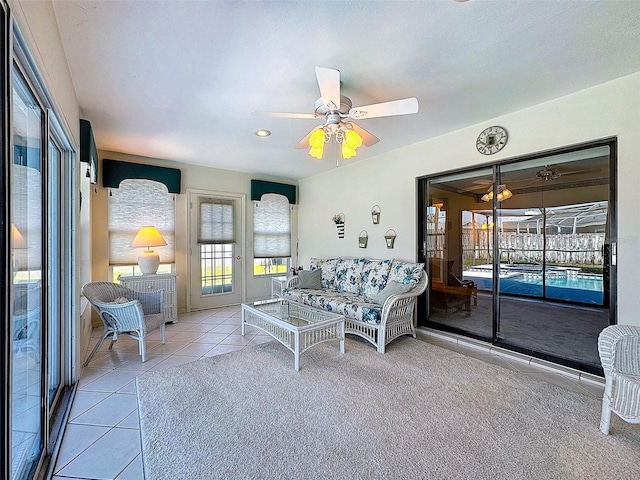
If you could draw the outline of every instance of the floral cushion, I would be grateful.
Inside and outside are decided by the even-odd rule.
[[[389,281],[393,280],[399,283],[410,284],[413,286],[417,285],[424,269],[424,263],[411,263],[393,259],[389,275]]]
[[[361,296],[353,294],[332,292],[325,289],[311,290],[292,289],[288,288],[282,291],[283,298],[307,305],[313,307],[342,314],[349,318],[374,325],[380,324],[381,320],[382,306],[372,303],[363,300]]]
[[[364,263],[361,275],[359,294],[363,296],[367,300],[372,301],[374,297],[383,290],[387,282],[391,265],[391,260],[382,260],[378,261],[374,260],[366,260]]]
[[[331,289],[335,289],[335,284],[336,266],[339,259],[336,258],[327,260],[315,258],[310,258],[310,270],[322,269],[322,284],[323,288]]]
[[[336,267],[335,286],[335,290],[340,293],[349,293],[358,294],[360,289],[361,272],[366,259],[339,259]]]

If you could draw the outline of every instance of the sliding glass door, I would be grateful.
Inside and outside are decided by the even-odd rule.
[[[609,324],[608,295],[610,279],[604,275],[606,245],[610,242],[608,223],[610,215],[610,146],[597,147],[526,161],[500,167],[500,181],[513,191],[513,198],[496,204],[500,258],[499,319],[496,335],[499,341],[546,356],[563,358],[569,362],[581,363],[597,369],[600,365],[597,349],[597,335]]]
[[[600,365],[597,352],[597,334],[615,320],[615,311],[610,308],[615,268],[609,256],[610,246],[614,240],[615,176],[615,140],[501,165],[424,179],[420,183],[423,216],[420,227],[424,259],[429,264],[430,286],[427,304],[422,310],[421,324],[462,333],[538,357],[545,358],[588,371],[600,373]]]
[[[11,434],[12,478],[27,478],[34,469],[43,449],[44,405],[41,401],[43,366],[44,311],[43,306],[43,198],[44,184],[43,148],[44,113],[21,75],[14,70],[13,81],[13,162],[11,166],[11,207],[10,216],[12,239],[11,245],[12,265],[12,361],[11,389],[12,393],[12,429]]]
[[[490,339],[492,330],[492,309],[491,288],[493,249],[493,219],[492,212],[488,205],[475,203],[479,192],[486,193],[494,180],[491,168],[438,177],[428,181],[428,196],[425,206],[425,263],[428,267],[429,280],[428,299],[428,313],[430,321],[441,323],[455,329],[463,330],[479,338]],[[465,281],[464,276],[472,268],[483,278],[481,290]]]
[[[75,275],[72,266],[74,250],[73,246],[75,173],[73,147],[28,56],[25,45],[14,24],[13,48],[11,58],[4,58],[2,84],[7,87],[3,92],[2,179],[1,184],[4,208],[0,214],[4,237],[2,307],[4,321],[1,326],[3,346],[1,350],[3,406],[1,465],[0,477],[14,480],[30,479],[44,474],[47,460],[53,452],[56,438],[62,424],[60,420],[68,404],[70,387],[72,383],[72,343],[74,324]]]

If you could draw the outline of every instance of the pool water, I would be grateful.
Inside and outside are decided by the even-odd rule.
[[[589,276],[585,277],[569,276],[565,276],[563,277],[548,277],[546,280],[547,287],[552,286],[552,287],[576,289],[603,292],[603,280],[601,276]],[[520,281],[525,283],[542,284],[542,278],[535,278],[524,276]]]
[[[603,305],[603,280],[601,275],[567,275],[557,276],[553,275],[546,278],[546,298],[596,305]],[[503,293],[536,297],[543,297],[542,275],[525,274],[511,274],[501,275],[500,282],[500,292]],[[492,279],[483,272],[464,271],[463,279],[474,281],[480,290],[492,290]]]

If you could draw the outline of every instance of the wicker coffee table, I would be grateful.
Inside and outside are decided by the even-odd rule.
[[[344,354],[344,315],[314,308],[296,302],[280,299],[273,299],[249,304],[242,304],[242,320],[241,334],[245,336],[245,325],[253,326],[269,334],[294,353],[294,362],[295,370],[299,371],[299,360],[300,354],[315,345],[326,341],[339,340],[340,344],[340,352]]]

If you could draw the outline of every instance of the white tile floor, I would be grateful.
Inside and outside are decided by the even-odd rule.
[[[178,324],[167,324],[166,345],[161,345],[159,332],[152,333],[147,340],[147,362],[141,363],[136,340],[121,336],[111,351],[107,350],[110,342],[105,342],[88,367],[84,367],[54,470],[54,480],[71,479],[143,479],[135,382],[136,376],[145,371],[156,370],[193,361],[201,357],[222,354],[269,341],[271,337],[250,327],[244,337],[240,334],[240,306],[235,306],[180,315]],[[527,375],[532,375],[558,385],[598,398],[602,397],[603,385],[586,377],[572,376],[541,368],[529,360],[505,356],[501,351],[483,347],[473,348],[460,342],[453,342],[442,337],[422,332],[418,338]],[[90,351],[102,332],[101,328],[93,331],[91,344],[85,355]],[[372,354],[376,353],[372,346]]]

